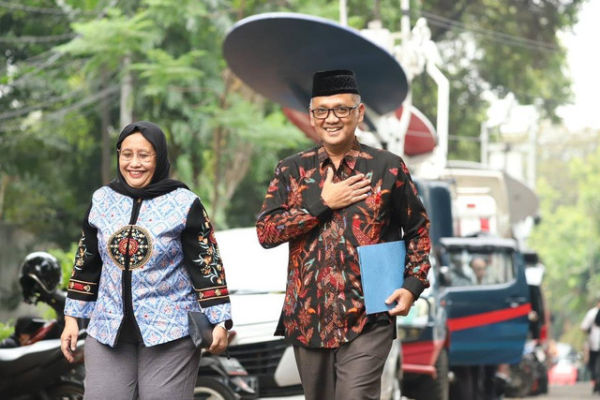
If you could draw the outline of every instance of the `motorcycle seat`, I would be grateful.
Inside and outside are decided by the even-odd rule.
[[[49,358],[56,356],[61,355],[60,344],[60,339],[51,339],[47,340],[42,340],[30,345],[6,349],[0,349],[0,375],[7,377],[11,375],[16,375],[27,370],[47,363]]]

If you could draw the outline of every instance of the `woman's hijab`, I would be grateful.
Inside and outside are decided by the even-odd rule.
[[[170,164],[168,158],[166,137],[161,129],[155,124],[145,121],[139,121],[130,124],[124,127],[119,136],[116,146],[117,150],[120,150],[123,140],[130,135],[139,132],[152,144],[156,153],[156,168],[150,184],[142,188],[134,188],[128,185],[120,170],[119,163],[119,159],[117,156],[117,178],[109,183],[109,187],[121,194],[136,198],[150,199],[168,193],[178,188],[188,188],[185,184],[179,181],[169,178]]]

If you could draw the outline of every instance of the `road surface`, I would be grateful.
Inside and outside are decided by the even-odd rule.
[[[551,386],[548,395],[532,396],[524,399],[537,400],[573,400],[600,399],[600,395],[593,396],[591,392],[591,382],[578,382],[572,386]],[[264,400],[304,400],[304,396],[298,394],[297,396],[264,398]],[[518,399],[506,398],[504,400],[516,400]]]
[[[590,382],[578,382],[572,386],[551,386],[548,394],[544,395],[528,397],[525,399],[538,400],[556,400],[554,399],[573,400],[600,399],[600,395],[592,395],[591,390],[592,387]]]

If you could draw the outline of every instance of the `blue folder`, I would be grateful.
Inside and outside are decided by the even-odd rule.
[[[380,312],[385,312],[393,308],[397,304],[393,303],[388,305],[384,302],[396,289],[401,288],[404,280],[405,260],[406,252],[404,240],[356,247],[358,252],[365,306],[367,315]]]

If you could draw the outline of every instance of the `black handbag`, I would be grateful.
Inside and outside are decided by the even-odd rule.
[[[199,311],[190,311],[188,314],[188,324],[189,334],[195,346],[199,348],[208,348],[212,343],[212,332],[214,327],[203,312]]]

